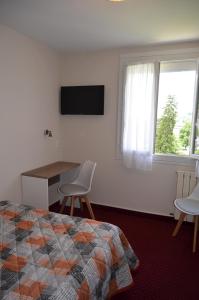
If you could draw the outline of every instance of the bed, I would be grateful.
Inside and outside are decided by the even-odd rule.
[[[77,299],[81,300],[92,299],[108,299],[116,293],[132,285],[133,281],[131,275],[131,271],[136,269],[140,262],[129,244],[122,231],[116,226],[110,224],[89,219],[85,219],[77,217],[71,217],[24,205],[17,205],[7,201],[0,201],[0,299],[5,300],[70,300]]]

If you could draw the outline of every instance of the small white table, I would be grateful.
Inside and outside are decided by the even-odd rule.
[[[28,171],[21,174],[22,178],[22,203],[33,206],[37,208],[42,208],[48,210],[49,206],[60,199],[60,196],[57,191],[57,187],[62,179],[68,177],[66,178],[74,177],[80,165],[79,163],[58,161],[51,164],[43,166],[39,168]]]

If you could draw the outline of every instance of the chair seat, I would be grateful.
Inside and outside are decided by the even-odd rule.
[[[185,213],[186,214],[195,215],[199,215],[199,200],[190,199],[183,198],[185,199],[181,198],[180,199],[176,199],[174,202],[176,208],[181,211]]]
[[[81,195],[85,195],[87,193],[87,189],[84,187],[80,185],[74,184],[64,184],[59,187],[59,191],[65,196]]]

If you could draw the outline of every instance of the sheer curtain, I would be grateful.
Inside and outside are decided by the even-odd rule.
[[[150,170],[152,166],[153,139],[154,133],[154,123],[155,91],[155,67],[154,63],[145,63],[143,64],[137,64],[129,66],[126,69],[124,92],[124,106],[123,117],[122,140],[122,153],[124,164],[129,168],[134,168],[144,170]]]

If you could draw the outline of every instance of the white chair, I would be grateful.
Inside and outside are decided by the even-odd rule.
[[[87,196],[87,195],[91,190],[92,178],[93,180],[94,172],[96,167],[96,163],[91,161],[87,160],[80,166],[79,172],[76,177],[73,181],[69,183],[61,184],[58,188],[58,192],[64,197],[60,211],[60,213],[63,213],[68,198],[71,198],[71,208],[70,213],[71,217],[73,215],[74,207],[74,203],[76,199],[80,199],[80,203],[85,202],[87,206],[92,219],[95,219],[95,217],[89,200]]]
[[[192,193],[186,198],[176,199],[174,202],[175,207],[181,212],[180,215],[178,222],[173,232],[172,236],[176,236],[184,220],[187,215],[192,215],[194,218],[194,224],[195,222],[194,228],[193,247],[193,252],[197,251],[196,250],[197,235],[198,227],[199,206],[199,182],[195,187]]]

